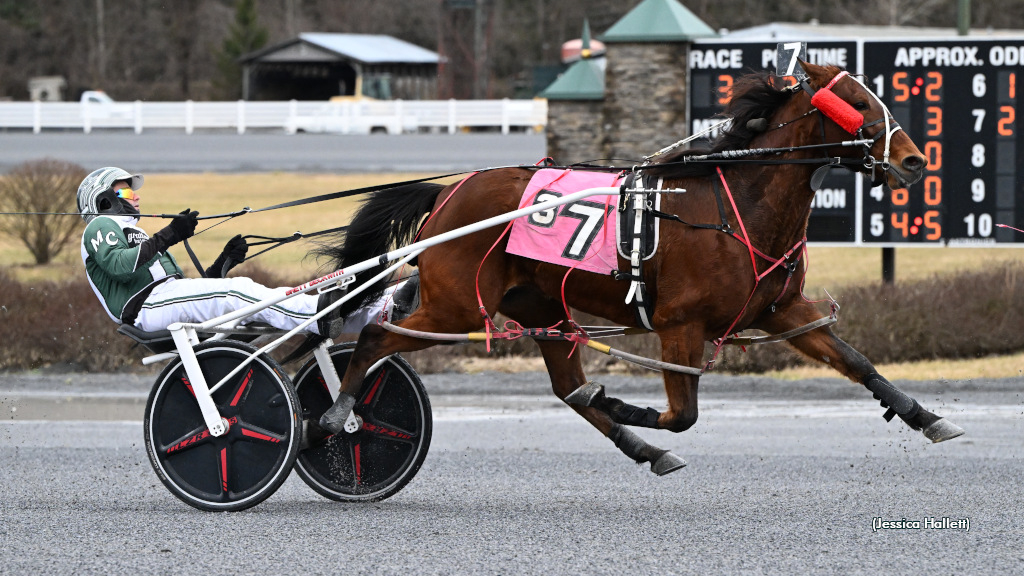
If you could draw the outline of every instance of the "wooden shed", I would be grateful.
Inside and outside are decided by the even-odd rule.
[[[439,57],[437,53],[393,37],[384,35],[329,33],[303,33],[294,39],[245,55],[240,59],[243,69],[243,99],[248,100],[327,100],[335,96],[366,97],[381,99],[436,99]]]

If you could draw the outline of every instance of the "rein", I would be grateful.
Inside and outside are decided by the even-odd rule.
[[[817,112],[832,120],[852,134],[856,134],[857,139],[838,142],[774,148],[758,148],[739,150],[728,150],[700,155],[685,156],[676,161],[659,163],[658,167],[705,163],[717,165],[728,164],[753,164],[770,165],[793,164],[819,164],[825,162],[812,177],[812,189],[820,185],[829,168],[844,167],[853,171],[868,170],[873,174],[877,165],[883,173],[877,178],[873,177],[873,185],[880,185],[882,176],[892,168],[889,162],[892,135],[903,128],[892,117],[890,111],[874,92],[865,87],[865,91],[872,96],[882,109],[882,117],[869,123],[863,123],[863,118],[854,131],[850,129],[850,115],[860,116],[854,108],[834,95],[831,90],[839,80],[850,74],[842,70],[824,87],[816,91],[805,81],[786,90],[803,90],[812,96],[812,108],[800,116],[772,126],[771,130],[780,129]],[[773,160],[767,159],[750,159],[745,157],[800,151],[855,146],[861,146],[864,150],[864,157],[860,160],[836,157]],[[653,159],[725,125],[733,121],[727,119],[703,131],[676,142],[644,158],[642,167],[650,165]],[[884,146],[882,160],[877,160],[870,152],[871,147],[884,137]],[[885,127],[869,137],[865,134],[864,129],[883,123]],[[822,129],[824,140],[824,125]]]

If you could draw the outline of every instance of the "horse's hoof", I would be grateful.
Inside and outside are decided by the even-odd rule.
[[[321,427],[318,423],[305,418],[302,422],[302,434],[300,442],[300,452],[319,445],[332,436],[329,431]]]
[[[604,387],[596,382],[589,381],[565,397],[564,401],[568,404],[572,404],[582,406],[592,406],[598,398],[604,396]]]
[[[355,398],[349,394],[341,393],[335,402],[321,417],[319,421],[320,427],[334,434],[340,433],[344,428],[347,419],[355,404]]]
[[[685,460],[666,450],[656,461],[651,463],[651,471],[659,476],[663,476],[686,466],[687,464]]]
[[[956,425],[949,422],[945,418],[940,418],[927,427],[923,432],[926,437],[934,443],[945,441],[963,435],[965,430]]]

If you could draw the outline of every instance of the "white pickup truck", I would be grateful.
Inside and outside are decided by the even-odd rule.
[[[380,101],[368,98],[334,97],[311,115],[299,115],[288,117],[286,125],[286,132],[293,134],[297,132],[320,133],[360,134],[380,133],[397,134],[416,131],[417,126],[416,117],[402,114],[396,108],[394,101]]]
[[[97,90],[90,90],[82,93],[80,100],[83,118],[96,119],[131,119],[134,115],[134,105],[131,103],[117,102],[104,92]]]

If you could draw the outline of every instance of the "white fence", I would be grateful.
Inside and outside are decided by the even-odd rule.
[[[189,134],[198,129],[236,129],[240,135],[251,129],[282,129],[290,133],[301,131],[353,134],[383,131],[390,133],[413,132],[423,129],[453,133],[465,128],[496,128],[507,134],[513,128],[541,129],[547,123],[547,103],[545,99],[505,100],[377,101],[312,102],[306,101],[249,102],[142,102],[105,104],[69,102],[0,102],[0,129],[31,129],[35,134],[47,129],[80,129],[87,134],[96,128],[131,129],[140,134],[147,129],[180,129]]]

